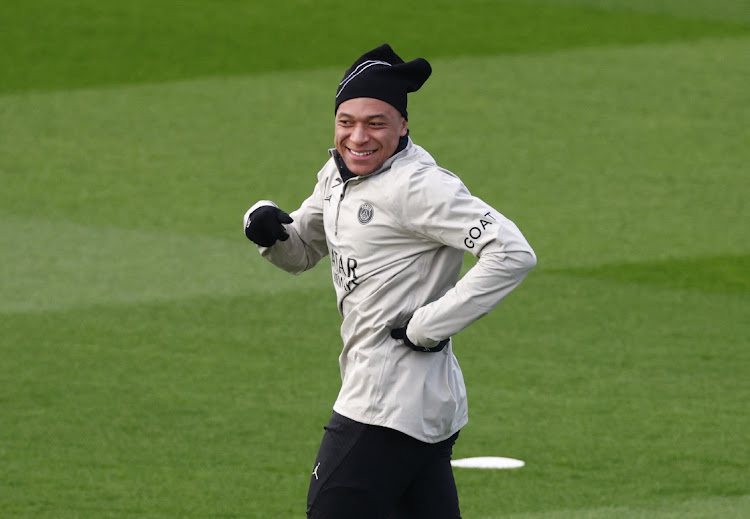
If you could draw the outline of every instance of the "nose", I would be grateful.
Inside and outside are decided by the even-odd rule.
[[[359,144],[363,144],[369,139],[366,129],[363,125],[358,124],[354,127],[350,136],[350,140],[354,143]]]

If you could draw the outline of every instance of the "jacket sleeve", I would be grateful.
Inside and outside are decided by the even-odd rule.
[[[411,176],[407,197],[403,202],[405,223],[416,235],[442,245],[469,252],[479,259],[477,263],[450,289],[440,298],[416,310],[409,323],[407,335],[415,344],[430,347],[460,331],[489,312],[519,284],[536,264],[536,255],[519,229],[514,223],[484,201],[472,195],[457,176],[437,167],[424,169]]]
[[[278,241],[270,247],[258,247],[260,254],[266,259],[278,267],[288,272],[296,275],[312,268],[324,257],[328,254],[323,218],[322,195],[324,189],[323,170],[318,174],[318,181],[313,192],[301,205],[298,209],[290,213],[293,222],[284,226],[290,238],[285,241]],[[270,201],[260,201],[248,210],[245,216],[245,221],[253,210],[264,205],[277,205]]]

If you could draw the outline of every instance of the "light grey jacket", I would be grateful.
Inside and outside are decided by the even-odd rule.
[[[390,336],[391,329],[403,326],[410,318],[406,334],[414,344],[430,347],[455,334],[490,311],[519,284],[536,262],[535,254],[515,224],[485,202],[472,195],[456,175],[439,167],[429,154],[410,140],[406,148],[393,156],[376,173],[343,181],[332,155],[318,174],[318,181],[311,196],[291,216],[294,222],[285,226],[290,238],[268,247],[258,247],[262,256],[284,270],[296,274],[307,271],[328,254],[342,322],[343,349],[339,357],[342,386],[334,407],[335,412],[359,422],[392,428],[425,442],[434,443],[448,438],[468,422],[467,396],[463,377],[451,343],[438,353],[416,352]],[[476,264],[459,280],[463,257],[467,251],[479,258]],[[260,201],[246,213],[245,220],[254,209],[274,202]]]

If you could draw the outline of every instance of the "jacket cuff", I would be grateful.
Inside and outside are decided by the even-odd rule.
[[[405,332],[408,339],[415,345],[428,348],[432,348],[438,345],[441,341],[428,338],[422,333],[420,333],[419,327],[415,325],[413,319],[409,323]]]
[[[269,206],[278,207],[274,202],[266,200],[261,200],[256,203],[245,212],[243,219],[243,228],[247,227],[247,224],[250,214],[259,208],[265,206]]]

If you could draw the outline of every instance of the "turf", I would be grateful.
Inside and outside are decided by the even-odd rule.
[[[599,8],[595,2],[541,2],[468,0],[460,3],[448,0],[404,2],[389,0],[367,9],[367,31],[361,30],[362,6],[354,2],[285,0],[270,3],[229,0],[215,0],[208,5],[199,0],[141,0],[103,3],[92,0],[74,0],[63,4],[50,0],[8,1],[0,18],[0,68],[10,71],[0,79],[0,91],[55,89],[93,85],[159,81],[202,76],[238,75],[283,69],[312,69],[352,62],[350,48],[372,48],[373,42],[387,40],[398,48],[414,48],[433,58],[443,56],[492,55],[511,52],[542,52],[564,48],[695,39],[705,37],[749,34],[750,15],[741,1],[725,0],[715,2],[710,12],[724,14],[724,18],[680,18],[670,15],[686,10],[673,2],[653,2],[666,5],[663,13],[650,7],[639,10],[613,10]],[[620,0],[605,7],[621,7],[629,4]],[[737,11],[746,16],[737,20]]]
[[[748,230],[750,17],[745,2],[592,0],[408,3],[385,2],[369,8],[371,31],[361,31],[359,8],[327,2],[200,2],[56,3],[37,0],[0,6],[0,399],[0,516],[18,518],[281,518],[302,516],[311,466],[338,387],[338,319],[326,264],[300,277],[284,275],[260,259],[240,231],[241,215],[257,199],[270,198],[291,209],[307,195],[332,139],[332,92],[344,69],[356,54],[388,39],[406,58],[426,56],[435,74],[410,103],[411,135],[478,193],[519,224],[539,256],[539,266],[506,302],[455,339],[469,389],[471,419],[456,447],[455,456],[505,455],[526,460],[525,468],[508,471],[455,470],[464,517],[527,519],[741,518],[750,515],[750,452],[747,445],[750,357],[750,255]]]

